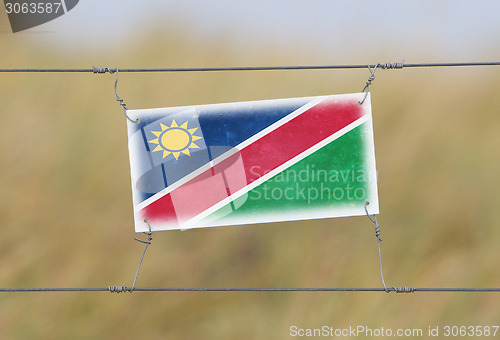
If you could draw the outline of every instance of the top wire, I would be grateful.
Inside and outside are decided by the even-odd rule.
[[[116,71],[122,72],[203,72],[226,71],[255,71],[278,70],[314,70],[337,69],[362,69],[378,67],[384,69],[418,68],[427,67],[450,67],[473,66],[500,66],[500,62],[459,62],[455,63],[382,63],[372,64],[318,65],[280,66],[254,66],[232,67],[194,67],[172,68],[116,68],[98,67],[79,69],[65,68],[53,68],[49,69],[35,68],[24,68],[0,69],[0,72],[27,72],[39,73],[48,72],[46,73],[55,72],[64,73],[68,72],[77,73],[83,73],[87,72],[92,73],[112,73]]]

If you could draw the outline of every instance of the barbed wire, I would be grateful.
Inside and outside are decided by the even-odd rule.
[[[478,66],[500,66],[500,62],[458,62],[436,63],[411,63],[398,62],[394,63],[357,64],[329,65],[312,65],[268,66],[247,66],[225,67],[189,67],[167,68],[127,68],[105,67],[81,68],[1,68],[0,72],[17,73],[15,72],[26,73],[63,73],[67,72],[72,73],[113,73],[117,71],[122,72],[204,72],[227,71],[256,71],[279,70],[317,70],[340,69],[362,69],[378,67],[384,69],[418,68],[431,67],[455,67]]]

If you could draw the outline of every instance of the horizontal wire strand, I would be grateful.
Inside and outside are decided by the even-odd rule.
[[[170,68],[77,68],[53,68],[49,69],[37,68],[17,68],[7,69],[9,68],[0,69],[0,72],[21,73],[48,73],[52,72],[65,73],[105,73],[117,70],[120,72],[194,72],[232,71],[256,71],[279,70],[313,70],[336,69],[358,69],[373,68],[376,66],[386,69],[416,68],[427,67],[450,67],[473,66],[500,66],[500,62],[457,62],[455,63],[389,63],[341,65],[310,65],[288,66],[253,66],[231,67],[192,67]]]
[[[385,288],[174,288],[141,288],[135,287],[132,291],[153,292],[382,292],[386,293]],[[112,286],[105,288],[0,288],[0,292],[62,292],[132,292],[129,288],[121,286],[116,287]],[[401,293],[428,292],[495,292],[500,293],[500,288],[421,288],[409,287],[411,291],[398,290],[392,292]]]

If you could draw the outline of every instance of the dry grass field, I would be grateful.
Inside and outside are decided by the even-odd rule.
[[[125,117],[114,99],[113,75],[75,74],[0,74],[0,84],[0,287],[105,287],[111,285],[131,285],[143,246],[134,239]],[[498,99],[500,68],[473,68],[378,70],[371,90],[380,200],[385,278],[388,285],[426,287],[500,287],[500,231],[497,212],[500,205],[500,103]],[[0,293],[0,339],[287,339],[290,326],[312,328],[327,325],[341,328],[360,325],[375,328],[423,328],[448,325],[499,325],[499,293],[416,293],[412,294],[287,292],[283,293],[132,293],[118,294],[102,293]],[[366,217],[336,219],[155,233],[136,284],[140,287],[380,287],[377,247],[372,224]],[[131,109],[360,92],[369,74],[367,70],[345,71],[322,71],[147,74],[120,74],[119,92]],[[245,57],[233,52],[224,43],[193,47],[187,38],[156,44],[145,40],[142,46],[125,46],[96,57],[90,53],[64,55],[31,41],[37,36],[25,36],[14,41],[11,35],[0,34],[0,67],[73,67],[212,66],[249,64]],[[307,53],[291,56],[271,48],[258,60],[250,63],[263,65],[307,63]]]

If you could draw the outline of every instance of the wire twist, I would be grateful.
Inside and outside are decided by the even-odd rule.
[[[92,70],[94,74],[98,74],[96,73],[103,74],[108,73],[112,74],[116,72],[117,72],[118,69],[117,68],[113,69],[111,69],[107,67],[93,67]]]
[[[152,239],[152,231],[151,226],[148,220],[149,219],[144,219],[144,222],[147,223],[149,231],[147,232],[142,232],[148,237],[146,241],[137,238],[133,238],[137,241],[145,244],[145,248],[144,249],[139,263],[137,268],[132,287],[130,288],[129,292],[133,293],[136,283],[137,279],[141,265],[148,247],[151,243]]]
[[[394,287],[393,285],[392,290],[395,291],[397,293],[414,293],[416,288],[414,286],[410,287]]]
[[[380,237],[381,232],[380,225],[377,220],[375,215],[373,215],[373,219],[369,214],[367,208],[367,207],[370,203],[367,201],[366,200],[364,207],[366,214],[371,221],[375,224],[375,235],[380,243],[382,240]]]
[[[109,292],[116,293],[128,292],[130,290],[125,286],[109,286],[108,289]]]
[[[383,69],[401,69],[405,66],[404,64],[404,60],[401,62],[389,63],[379,64],[379,68],[380,67]]]

